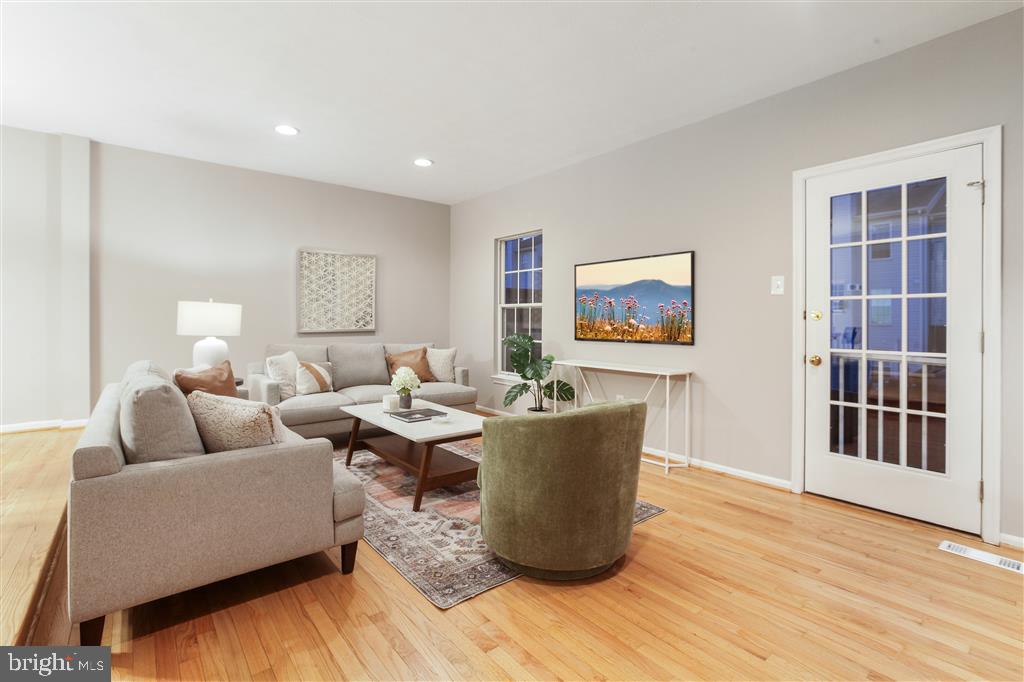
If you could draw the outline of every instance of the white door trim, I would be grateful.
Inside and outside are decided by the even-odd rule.
[[[978,144],[982,145],[985,199],[983,206],[983,330],[984,334],[982,418],[982,476],[984,483],[984,497],[982,501],[982,539],[991,544],[1000,544],[1001,482],[1001,333],[1002,139],[1002,126],[991,127],[801,170],[793,172],[793,318],[792,368],[791,491],[798,494],[804,492],[805,440],[805,324],[806,215],[805,210],[805,187],[808,180],[815,177]]]

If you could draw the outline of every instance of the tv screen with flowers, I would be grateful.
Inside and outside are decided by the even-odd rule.
[[[575,340],[693,345],[694,339],[694,251],[575,265]]]

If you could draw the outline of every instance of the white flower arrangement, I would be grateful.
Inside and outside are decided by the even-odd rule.
[[[392,388],[400,395],[409,395],[414,390],[420,388],[421,384],[420,379],[412,369],[408,367],[399,367],[396,371],[392,378],[391,383]]]

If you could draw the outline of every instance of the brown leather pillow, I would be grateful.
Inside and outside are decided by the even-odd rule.
[[[174,375],[175,382],[186,396],[195,391],[201,391],[215,395],[234,397],[238,396],[232,369],[229,361],[225,360],[216,366],[199,370],[177,370]]]
[[[392,355],[386,355],[386,359],[390,376],[394,375],[398,368],[405,366],[411,368],[419,378],[421,382],[433,382],[437,380],[430,370],[427,360],[427,349],[424,347]]]

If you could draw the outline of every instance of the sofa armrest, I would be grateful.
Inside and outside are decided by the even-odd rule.
[[[265,403],[269,405],[278,405],[281,401],[280,392],[281,382],[271,380],[265,374],[257,373],[252,373],[246,378],[245,385],[248,390],[248,399],[251,400]]]
[[[70,482],[68,520],[69,612],[74,623],[330,547],[334,544],[332,444],[326,439],[289,440],[284,443],[213,454],[124,466],[118,474]]]
[[[119,473],[125,464],[121,443],[119,426],[120,384],[109,384],[102,392],[72,455],[72,480],[80,480]]]
[[[469,369],[466,367],[455,367],[455,383],[465,386],[469,386]]]

